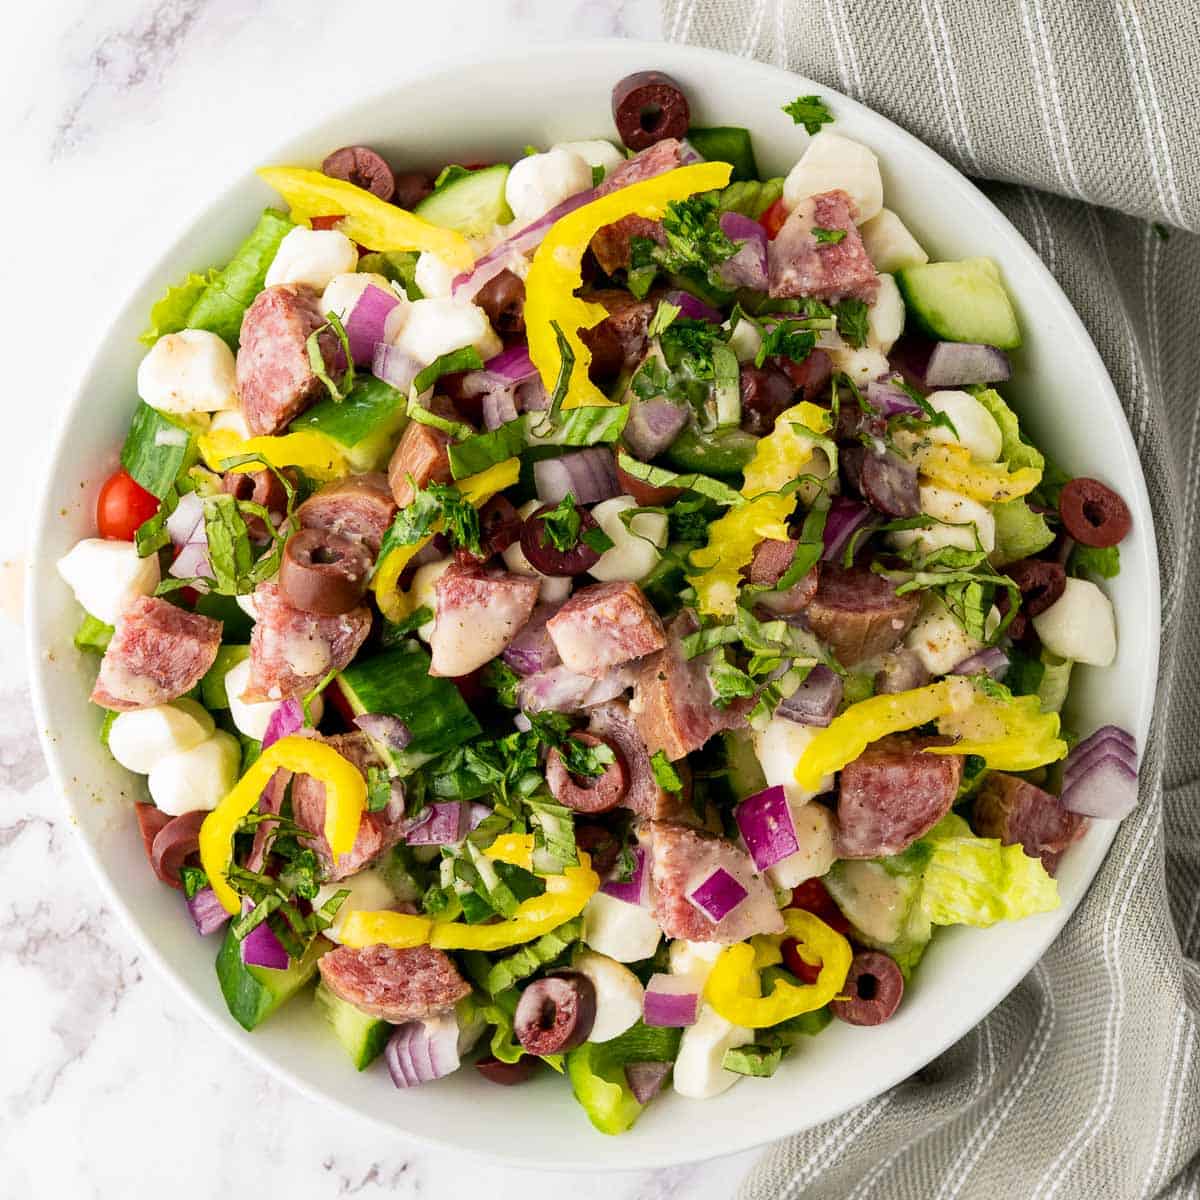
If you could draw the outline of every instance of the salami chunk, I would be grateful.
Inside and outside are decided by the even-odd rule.
[[[390,459],[387,476],[392,495],[397,505],[404,508],[414,497],[414,488],[423,488],[432,482],[448,483],[452,477],[448,456],[449,436],[442,431],[416,421],[409,421]]]
[[[572,671],[599,678],[614,667],[653,653],[665,645],[665,637],[661,621],[640,588],[632,582],[614,581],[588,586],[575,593],[547,623],[547,630],[563,663]]]
[[[628,269],[630,265],[631,243],[634,237],[643,237],[662,243],[664,239],[661,222],[636,215],[629,215],[599,230],[592,240],[591,249],[602,269],[609,275],[620,269]],[[598,197],[675,169],[680,165],[682,146],[678,139],[670,138],[656,143],[613,170],[595,191]]]
[[[923,754],[925,746],[947,744],[945,739],[894,735],[869,745],[860,757],[846,766],[841,773],[837,812],[838,825],[836,848],[840,858],[874,858],[898,854],[929,830],[949,812],[957,793],[964,764],[963,756]]]
[[[650,240],[662,245],[666,240],[661,221],[631,214],[598,230],[590,244],[590,248],[601,268],[606,274],[611,275],[620,269],[628,270],[632,264],[633,240],[637,238]]]
[[[463,676],[477,669],[505,650],[529,620],[538,596],[540,582],[535,578],[456,565],[445,571],[436,584],[437,607],[435,627],[430,642],[432,658],[430,674],[434,676]]]
[[[873,303],[878,289],[877,275],[853,220],[850,197],[840,189],[801,200],[789,216],[776,238],[769,242],[769,292],[772,297],[813,297],[833,304],[850,297]],[[818,242],[813,229],[841,230],[844,236],[838,241]]]
[[[819,566],[817,589],[806,609],[807,621],[813,632],[829,644],[841,665],[849,667],[892,650],[910,628],[918,612],[920,601],[916,593],[898,597],[894,584],[864,567],[845,568],[835,563],[823,562]]]
[[[647,330],[654,311],[654,303],[650,300],[638,300],[624,289],[600,289],[587,295],[587,301],[602,305],[609,315],[592,328],[579,330],[580,338],[593,354],[588,373],[594,381],[607,381],[636,366],[643,358],[648,344]]]
[[[265,288],[255,299],[243,317],[236,367],[238,389],[242,411],[251,432],[256,435],[274,435],[325,393],[325,386],[313,371],[307,349],[307,339],[327,324],[316,289],[302,284],[281,284]],[[333,329],[326,328],[319,334],[318,342],[327,370],[341,370],[345,358]]]
[[[757,544],[747,571],[750,584],[760,586],[774,586],[791,565],[798,543],[797,539],[765,539]]]
[[[301,528],[317,528],[361,541],[374,557],[378,552],[383,537],[398,509],[384,474],[373,472],[350,477],[325,485],[296,509]]]
[[[651,893],[655,916],[667,938],[682,938],[691,941],[736,943],[756,934],[782,933],[784,926],[771,886],[755,872],[750,857],[727,839],[665,822],[654,822],[651,828]],[[746,897],[716,923],[687,897],[719,868],[724,869],[747,891]]]
[[[376,812],[364,811],[355,841],[350,851],[334,860],[324,834],[326,800],[324,784],[308,775],[296,775],[292,784],[292,803],[294,821],[314,836],[308,843],[321,861],[325,879],[335,881],[351,876],[403,839],[404,823],[404,808],[402,800]],[[358,768],[365,780],[369,768],[387,766],[365,732],[330,735],[322,740]]]
[[[264,581],[254,591],[254,603],[257,616],[250,643],[250,680],[243,697],[247,700],[278,700],[303,697],[331,670],[341,670],[351,661],[371,630],[370,610],[363,605],[339,616],[324,616],[295,609],[285,599],[277,584]]]
[[[1005,845],[1020,844],[1028,856],[1040,858],[1047,871],[1053,874],[1064,851],[1085,832],[1088,823],[1085,818],[1064,808],[1057,797],[1018,777],[1001,772],[990,772],[976,797],[973,817],[976,832],[985,837],[997,837]]]
[[[650,754],[662,750],[670,761],[675,761],[700,748],[717,732],[745,726],[747,701],[735,701],[724,709],[716,708],[707,672],[711,655],[702,655],[689,660],[682,651],[682,639],[699,628],[695,615],[686,609],[674,618],[666,630],[667,644],[663,650],[639,664],[631,707],[638,730]]]
[[[472,990],[445,952],[425,945],[402,949],[376,945],[358,949],[342,946],[322,956],[317,963],[323,982],[335,995],[369,1015],[394,1023],[425,1019],[451,1009]]]
[[[221,642],[222,622],[185,610],[161,598],[140,596],[122,612],[104,656],[90,700],[104,708],[125,711],[155,706],[175,699],[189,691],[212,666]]]
[[[602,183],[596,188],[596,196],[603,196],[635,183],[660,175],[681,165],[682,144],[677,138],[666,138],[654,144],[612,170]]]

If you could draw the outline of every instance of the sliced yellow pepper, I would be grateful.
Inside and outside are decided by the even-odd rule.
[[[994,463],[975,460],[966,448],[956,445],[934,444],[919,448],[914,457],[923,479],[983,503],[1002,503],[1024,496],[1039,485],[1043,471],[1034,467],[1023,467],[1010,474],[1004,462]]]
[[[398,589],[398,580],[410,561],[443,526],[439,518],[430,534],[414,543],[394,548],[379,565],[371,583],[378,606],[385,617],[394,622],[401,620],[414,610],[413,596]],[[520,459],[513,457],[472,476],[460,480],[452,485],[460,491],[474,507],[479,508],[495,495],[516,483],[520,472]]]
[[[210,470],[219,471],[221,462],[230,458],[253,454],[259,456],[277,469],[289,466],[299,466],[306,474],[323,481],[339,478],[347,473],[349,469],[339,446],[325,435],[315,430],[299,431],[279,436],[262,436],[242,439],[231,429],[222,429],[200,435],[197,444],[204,463]],[[258,464],[248,463],[232,470],[248,472],[260,469]]]
[[[953,746],[928,748],[928,753],[974,755],[984,758],[991,769],[1006,771],[1025,771],[1057,761],[1067,755],[1067,743],[1060,738],[1060,718],[1056,712],[1043,712],[1037,695],[1015,697],[1010,700],[991,697],[975,689],[970,707],[949,711],[938,719],[938,733],[958,738]]]
[[[269,167],[259,169],[258,174],[288,202],[293,220],[305,223],[315,216],[343,215],[340,230],[352,240],[375,251],[429,251],[460,272],[470,270],[474,263],[474,254],[468,242],[457,232],[434,225],[395,205],[383,201],[369,192],[346,181],[332,178],[318,171],[304,168]]]
[[[367,800],[366,785],[358,768],[327,744],[309,738],[290,736],[281,739],[268,747],[204,821],[199,832],[199,849],[201,861],[214,891],[227,911],[237,913],[240,901],[225,877],[233,854],[233,838],[243,818],[256,807],[262,792],[277,769],[311,776],[324,784],[326,803],[323,833],[335,860],[352,849]]]
[[[838,996],[845,983],[853,956],[849,941],[811,913],[796,908],[783,911],[787,933],[754,939],[779,945],[785,937],[795,938],[804,961],[822,965],[815,983],[799,985],[777,979],[768,995],[762,996],[759,974],[762,951],[745,942],[728,947],[716,961],[705,986],[705,998],[718,1014],[734,1024],[753,1029],[769,1027],[822,1007]]]
[[[348,913],[343,921],[339,937],[341,944],[355,948],[362,948],[373,945],[386,945],[395,949],[401,949],[428,944],[434,922],[428,917],[389,911],[354,910]]]
[[[579,330],[593,327],[608,315],[604,306],[588,302],[573,295],[582,284],[581,261],[594,235],[602,228],[632,214],[654,219],[664,216],[668,203],[727,184],[732,168],[727,164],[713,162],[684,166],[621,189],[587,203],[553,223],[534,256],[526,281],[525,321],[530,356],[549,392],[555,387],[562,363],[552,322],[557,322],[576,357],[563,408],[587,405],[604,406],[613,403],[590,382],[587,374],[592,355],[579,336]]]

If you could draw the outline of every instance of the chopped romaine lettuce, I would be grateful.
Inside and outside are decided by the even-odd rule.
[[[1018,418],[997,391],[992,388],[975,389],[975,397],[992,416],[1000,427],[1002,438],[1001,458],[1006,462],[1011,470],[1027,467],[1043,470],[1046,461],[1040,451],[1022,438]]]
[[[1024,498],[1018,498],[1004,503],[992,504],[990,508],[995,521],[995,549],[989,558],[993,565],[999,567],[1036,554],[1051,544],[1055,538],[1043,515],[1032,510]]]
[[[625,1076],[625,1065],[636,1062],[673,1062],[678,1054],[681,1030],[672,1028],[648,1027],[640,1021],[624,1033],[604,1043],[587,1043],[569,1052],[566,1059],[567,1072],[576,1098],[585,1110],[594,1127],[605,1134],[618,1134],[631,1128],[644,1108],[635,1098]]]

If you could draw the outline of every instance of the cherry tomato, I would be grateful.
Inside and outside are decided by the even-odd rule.
[[[791,899],[786,907],[803,909],[817,916],[838,933],[846,934],[850,931],[850,926],[825,887],[817,877],[801,883],[793,889]]]
[[[103,485],[97,498],[96,523],[100,536],[107,539],[133,541],[137,528],[158,511],[159,501],[155,496],[144,489],[123,469],[118,469]]]
[[[314,216],[310,218],[310,225],[313,230],[328,230],[335,229],[338,224],[345,219],[345,214],[333,214],[322,216]]]
[[[780,947],[784,966],[804,984],[812,984],[816,982],[820,974],[821,964],[812,965],[799,956],[798,945],[795,939],[788,938],[782,942]]]
[[[769,239],[774,239],[777,235],[789,216],[789,212],[781,197],[769,206],[758,219],[760,224],[766,229]]]

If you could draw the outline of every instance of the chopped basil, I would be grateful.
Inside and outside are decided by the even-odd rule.
[[[423,625],[434,619],[435,613],[427,606],[421,605],[406,617],[397,622],[384,621],[381,635],[382,644],[389,649],[402,644]]]
[[[681,313],[682,308],[662,299],[659,303],[647,328],[647,337],[654,338],[663,333]]]
[[[697,473],[687,474],[678,474],[664,468],[640,462],[621,450],[618,454],[618,464],[622,470],[633,477],[654,487],[676,487],[686,489],[726,506],[736,506],[745,502],[745,497],[730,485],[711,477]]]
[[[658,784],[663,790],[678,796],[683,791],[683,781],[671,762],[667,758],[664,751],[659,749],[651,757],[651,766],[654,778]]]
[[[494,691],[497,703],[505,707],[514,709],[518,707],[518,689],[522,678],[499,658],[494,658],[485,666],[481,678],[483,684]]]
[[[345,399],[353,385],[354,379],[354,366],[347,335],[340,319],[335,312],[329,311],[326,315],[326,323],[309,335],[305,343],[309,366],[313,373],[323,384],[334,402],[338,403]],[[332,329],[341,344],[346,365],[340,385],[334,381],[329,374],[320,345],[320,335],[328,329]]]
[[[779,1047],[771,1048],[762,1045],[750,1044],[739,1047],[731,1048],[726,1051],[722,1063],[724,1069],[744,1076],[769,1077],[774,1074],[783,1056],[783,1049]]]
[[[837,328],[843,339],[852,347],[859,348],[866,344],[868,335],[869,309],[864,301],[856,299],[847,299],[834,306],[837,318]]]
[[[482,368],[484,364],[478,350],[471,346],[467,346],[440,356],[418,373],[413,382],[411,391],[413,395],[419,396],[434,385],[443,375]]]
[[[835,119],[822,97],[815,95],[806,95],[798,98],[782,106],[782,111],[789,115],[796,124],[803,126],[808,134],[815,135],[824,124],[832,123]]]
[[[755,682],[743,670],[718,657],[708,666],[708,678],[714,694],[713,706],[719,709],[727,708],[735,699],[753,696],[757,689]]]
[[[179,503],[179,493],[176,486],[172,486],[161,499],[158,510],[135,530],[134,542],[138,557],[147,557],[170,544],[171,539],[165,523]]]
[[[202,868],[185,864],[179,868],[179,877],[183,887],[185,898],[189,900],[193,899],[195,895],[209,884],[208,876]]]
[[[440,518],[444,530],[453,545],[465,548],[477,555],[481,555],[479,515],[475,509],[456,488],[434,482],[423,488],[415,489],[412,501],[398,512],[382,541],[377,563],[383,562],[391,551],[399,546],[415,544],[431,534]]]

